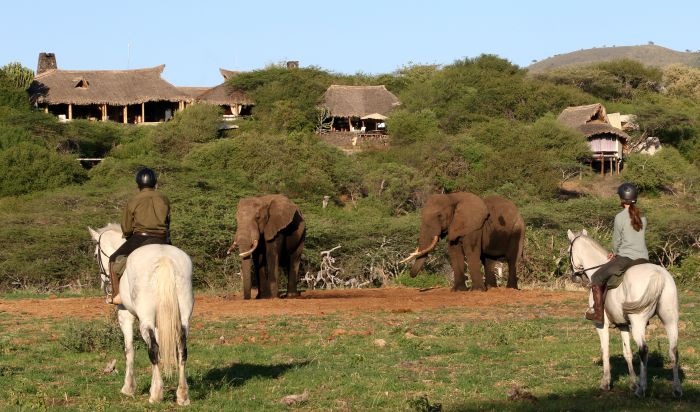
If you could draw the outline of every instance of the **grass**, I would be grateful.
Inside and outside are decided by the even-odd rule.
[[[512,307],[512,312],[500,317],[484,310],[482,319],[473,319],[474,314],[455,308],[415,312],[336,313],[317,316],[247,317],[242,313],[222,322],[193,318],[189,350],[188,379],[193,410],[425,410],[465,411],[480,410],[551,411],[566,410],[696,410],[700,397],[700,360],[694,349],[700,346],[700,293],[682,292],[680,352],[685,396],[680,400],[672,399],[665,334],[656,320],[648,330],[650,357],[648,398],[639,401],[627,390],[629,385],[618,332],[612,332],[613,389],[602,393],[597,387],[602,373],[597,334],[582,318],[547,314],[548,302],[532,307]],[[116,333],[104,320],[82,321],[79,327],[72,319],[47,321],[0,312],[0,410],[50,409],[55,410],[174,410],[176,379],[166,380],[166,399],[161,405],[149,406],[147,401],[150,379],[148,357],[142,345],[136,351],[137,394],[133,399],[119,394],[123,379],[123,355],[119,336],[103,335]],[[303,393],[309,391],[308,401],[290,408],[279,402],[286,395]],[[515,388],[534,397],[510,402],[507,394]],[[103,368],[112,359],[117,358],[117,374],[103,374]],[[582,302],[566,302],[572,313],[579,311]],[[83,339],[101,344],[79,345],[75,341]],[[105,338],[117,341],[113,344],[105,343]],[[384,339],[384,347],[374,343]]]

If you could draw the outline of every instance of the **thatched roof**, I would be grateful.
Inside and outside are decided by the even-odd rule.
[[[144,103],[150,101],[190,101],[193,99],[160,77],[165,65],[150,68],[129,70],[90,71],[68,70],[55,69],[47,71],[36,76],[29,89],[32,101],[41,104],[76,104],[80,105],[95,104],[123,105]]]
[[[376,113],[387,115],[391,110],[400,105],[398,98],[386,89],[384,85],[376,86],[353,86],[331,85],[324,94],[323,99],[323,104],[330,112],[332,116],[339,117],[361,117],[369,114]]]
[[[233,89],[226,81],[224,83],[209,89],[197,97],[197,101],[218,105],[234,105],[238,104],[243,105],[253,105],[254,103],[252,99],[244,91]]]
[[[192,99],[194,100],[195,99],[202,94],[210,90],[212,88],[208,87],[191,87],[177,86],[177,87],[180,91],[188,96]]]
[[[605,109],[603,105],[599,103],[595,104],[571,107],[566,108],[558,117],[558,121],[568,127],[582,132],[587,138],[595,135],[604,134],[612,134],[620,138],[624,141],[628,140],[629,136],[621,130],[614,127],[609,124]]]
[[[571,107],[566,108],[558,117],[559,122],[569,127],[574,128],[593,121],[603,122],[607,122],[605,109],[602,104],[596,102],[595,104]]]
[[[241,71],[236,71],[228,70],[221,68],[219,70],[221,75],[223,76],[225,80],[227,80],[241,73]]]

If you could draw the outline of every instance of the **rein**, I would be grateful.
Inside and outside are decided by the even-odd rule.
[[[607,262],[603,263],[599,265],[593,266],[586,268],[582,267],[578,270],[576,267],[573,260],[573,243],[583,235],[577,235],[570,243],[569,253],[570,257],[570,264],[572,271],[572,277],[576,276],[580,276],[584,274],[589,270],[597,269],[605,265]]]
[[[109,283],[111,286],[111,280],[105,268],[100,255],[102,255],[109,259],[110,256],[106,254],[103,250],[101,246],[101,237],[106,232],[102,232],[99,237],[97,241],[97,247],[98,253],[95,254],[95,257],[98,263],[100,269],[100,273],[101,278],[104,283]]]

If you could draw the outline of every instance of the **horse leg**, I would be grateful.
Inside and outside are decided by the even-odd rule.
[[[136,318],[127,310],[123,310],[118,310],[118,320],[124,337],[125,355],[125,362],[126,360],[125,371],[124,384],[120,392],[131,397],[134,395],[136,385],[133,370],[134,357],[133,334],[133,325]]]
[[[623,355],[628,367],[630,384],[629,386],[632,391],[636,391],[637,387],[637,377],[634,369],[633,362],[633,356],[631,348],[630,339],[630,332],[628,326],[621,326],[620,328],[622,344],[623,348]]]
[[[151,381],[149,403],[156,403],[162,401],[163,397],[163,389],[162,387],[163,383],[160,372],[158,362],[159,364],[159,346],[156,339],[154,326],[146,325],[142,322],[140,328],[142,336],[147,345],[149,357],[149,359],[152,365],[152,377]]]
[[[607,319],[602,326],[596,326],[596,329],[599,336],[601,349],[601,353],[603,366],[603,376],[600,384],[600,388],[605,391],[610,390],[611,377],[609,357],[609,331]]]
[[[673,372],[673,384],[672,384],[674,396],[678,397],[682,396],[682,389],[679,377],[679,359],[677,346],[678,338],[678,322],[677,297],[675,300],[675,304],[667,306],[663,300],[659,302],[658,314],[666,330],[669,343],[669,356],[672,364]]]
[[[638,386],[634,394],[640,398],[644,398],[647,386],[647,371],[648,351],[648,347],[645,341],[645,330],[648,319],[648,316],[634,315],[630,315],[631,330],[632,336],[636,343],[639,351],[640,365],[640,370]]]
[[[187,343],[188,327],[186,326],[182,326],[181,337],[178,347],[178,366],[179,376],[178,387],[176,392],[178,405],[185,406],[190,404],[188,393],[188,385],[186,380],[185,367],[187,356]]]

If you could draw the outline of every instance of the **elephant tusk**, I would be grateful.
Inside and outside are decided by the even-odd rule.
[[[411,253],[408,257],[398,263],[401,264],[406,263],[411,260],[418,256],[417,252],[419,251],[418,247],[415,252]]]
[[[226,254],[229,255],[238,247],[238,245],[235,240],[234,241],[231,245],[227,250]]]
[[[426,249],[422,250],[419,249],[419,248],[405,259],[398,263],[405,263],[415,258],[421,257],[422,256],[428,253],[433,250],[437,243],[439,239],[439,236],[435,236],[433,239],[432,243]]]
[[[254,240],[251,249],[245,252],[240,253],[239,256],[243,258],[250,256],[257,247],[258,245],[258,239]]]

